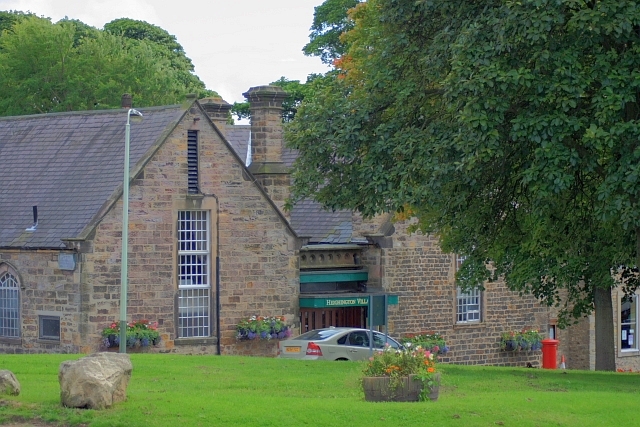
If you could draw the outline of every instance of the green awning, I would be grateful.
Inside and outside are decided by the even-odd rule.
[[[368,271],[364,270],[334,270],[330,271],[314,271],[300,272],[300,284],[309,283],[345,282],[351,282],[368,281]]]
[[[299,304],[300,308],[322,308],[368,306],[370,295],[354,296],[333,296],[301,296],[299,299]],[[398,295],[387,295],[387,305],[398,305],[399,301]],[[374,300],[384,297],[384,295],[373,295]]]

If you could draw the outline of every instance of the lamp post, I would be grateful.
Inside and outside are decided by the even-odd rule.
[[[128,220],[129,198],[129,180],[130,182],[129,169],[130,135],[130,119],[132,115],[142,118],[143,114],[134,109],[130,108],[127,113],[127,120],[125,130],[124,177],[123,182],[123,205],[122,228],[122,243],[121,266],[121,284],[120,307],[120,334],[119,353],[126,353],[127,309],[128,277]]]

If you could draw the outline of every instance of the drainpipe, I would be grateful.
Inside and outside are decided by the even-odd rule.
[[[216,247],[215,270],[216,277],[215,288],[215,299],[216,321],[216,351],[217,355],[221,355],[220,334],[221,329],[220,326],[220,314],[221,310],[220,301],[220,261],[219,252],[220,248],[219,237],[220,223],[219,225],[220,209],[219,200],[215,194],[209,194],[201,193],[206,197],[213,197],[216,201]]]

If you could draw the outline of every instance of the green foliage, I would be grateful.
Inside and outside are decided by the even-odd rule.
[[[125,18],[120,18],[105,24],[104,29],[108,33],[121,36],[127,39],[146,42],[153,50],[157,55],[168,60],[180,83],[185,86],[187,93],[196,93],[198,98],[218,96],[216,92],[206,89],[205,85],[197,76],[193,74],[194,68],[192,61],[186,56],[183,46],[177,42],[176,36],[170,34],[165,30],[155,25],[142,21]]]
[[[121,18],[112,21],[104,25],[105,31],[115,35],[120,35],[129,39],[150,41],[162,46],[168,51],[180,55],[184,55],[184,49],[177,41],[176,37],[170,34],[165,30],[155,25],[142,21],[125,18]],[[194,68],[189,59],[185,57],[189,64],[192,70]]]
[[[39,18],[32,15],[17,15],[19,19],[14,19],[9,30],[5,31],[0,39],[0,115],[18,115],[80,110],[119,108],[122,93],[131,93],[136,106],[164,105],[180,103],[186,94],[196,90],[180,76],[180,70],[173,66],[166,55],[161,55],[157,43],[129,39],[90,27],[76,20],[65,19],[55,24],[44,18]]]
[[[320,57],[323,63],[330,64],[345,53],[346,47],[344,43],[340,40],[340,36],[345,32],[353,28],[353,22],[347,17],[347,11],[360,3],[360,0],[325,0],[322,4],[314,8],[314,17],[310,35],[309,34],[310,42],[303,48],[303,52],[307,55]]]
[[[616,285],[610,272],[613,268],[625,276],[624,291],[633,292],[639,284],[636,272],[640,226],[640,153],[637,142],[640,133],[640,10],[634,2],[615,0],[591,2],[543,0],[466,2],[462,1],[371,0],[359,5],[351,14],[355,26],[342,37],[348,48],[331,73],[304,103],[285,134],[291,148],[300,150],[294,173],[293,201],[310,196],[331,209],[356,209],[366,216],[409,210],[419,218],[421,230],[438,234],[444,251],[468,255],[457,278],[462,288],[481,287],[486,280],[504,279],[512,289],[532,294],[549,306],[561,306],[560,322],[565,325],[595,309],[594,286],[607,290]],[[612,318],[601,333],[613,340]],[[613,342],[598,347],[613,350]],[[611,305],[610,297],[597,303]]]
[[[282,114],[283,122],[288,122],[292,121],[296,114],[298,108],[307,95],[310,95],[312,81],[323,76],[316,74],[312,74],[307,77],[306,83],[301,83],[297,80],[289,80],[283,76],[275,82],[269,84],[281,87],[286,91],[288,95],[283,102],[283,112]],[[239,119],[250,119],[250,110],[249,101],[239,103],[234,103],[231,112]]]
[[[160,342],[160,335],[157,330],[158,322],[150,322],[147,320],[139,320],[127,324],[126,337],[127,343],[127,347],[134,347],[156,345]],[[120,323],[114,322],[108,327],[103,329],[102,334],[104,338],[103,343],[103,347],[118,347],[120,340]]]
[[[24,13],[20,11],[0,11],[0,37],[2,37],[3,31],[10,31],[15,23],[27,16],[31,16],[35,17],[36,15],[32,13],[28,12],[29,13]]]
[[[389,385],[393,389],[397,388],[402,382],[401,378],[414,375],[423,383],[423,391],[420,395],[420,400],[424,401],[428,400],[428,394],[429,388],[435,384],[437,370],[437,359],[433,353],[419,346],[414,346],[409,342],[404,349],[400,350],[387,346],[381,351],[376,351],[368,361],[363,362],[363,376],[368,377],[390,377],[390,381]]]
[[[445,340],[438,332],[424,332],[417,334],[409,334],[399,339],[400,343],[404,345],[409,344],[414,347],[418,346],[431,352],[437,356],[439,354],[446,354],[449,350]]]
[[[539,331],[531,329],[532,330],[525,330],[518,332],[511,331],[502,333],[500,341],[500,351],[536,351],[541,349],[543,336]]]
[[[291,328],[287,325],[283,316],[264,317],[262,316],[253,316],[241,320],[236,327],[237,333],[237,339],[264,339],[268,340],[273,339],[283,339],[291,336]]]

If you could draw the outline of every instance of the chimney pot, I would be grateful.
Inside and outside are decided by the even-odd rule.
[[[132,108],[132,95],[130,94],[126,93],[122,95],[121,102],[121,108],[126,109]]]
[[[225,133],[225,128],[232,106],[221,98],[219,97],[212,97],[199,100],[199,102],[209,117],[215,124],[221,132]]]

